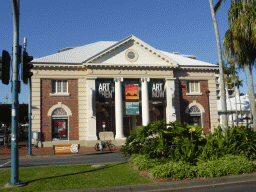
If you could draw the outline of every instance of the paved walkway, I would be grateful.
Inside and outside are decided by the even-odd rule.
[[[93,148],[95,147],[80,147],[79,151],[78,153],[70,154],[54,154],[54,152],[53,147],[46,147],[38,148],[32,147],[32,155],[35,156],[62,156],[69,155],[86,154],[105,153],[111,152],[108,150],[110,149],[104,149],[103,152],[97,151]],[[3,147],[5,146],[0,146],[0,159],[7,159],[11,157],[11,149],[7,148]],[[20,147],[19,150],[19,156],[20,158],[27,157],[28,153],[28,148],[26,147]],[[116,147],[116,150],[112,151],[114,152],[118,152],[121,148],[122,147]]]

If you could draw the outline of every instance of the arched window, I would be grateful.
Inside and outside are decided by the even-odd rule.
[[[61,108],[58,108],[54,110],[52,114],[52,116],[67,116],[67,114],[65,110]]]
[[[200,110],[197,106],[193,106],[189,108],[189,124],[192,125],[198,125],[202,126],[201,119],[201,112]]]
[[[67,112],[62,108],[56,108],[52,113],[52,136],[53,140],[68,140],[68,119]]]
[[[193,106],[189,109],[189,113],[192,114],[200,114],[201,113],[199,108],[197,106]]]

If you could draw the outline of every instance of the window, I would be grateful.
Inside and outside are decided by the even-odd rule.
[[[200,109],[196,106],[192,106],[189,110],[189,124],[192,125],[198,125],[202,126],[201,123],[201,113]]]
[[[189,93],[200,93],[200,86],[199,81],[189,81],[188,90]]]
[[[64,93],[68,93],[67,82],[67,80],[52,80],[52,92],[53,94]]]
[[[60,108],[58,108],[54,110],[52,114],[52,139],[55,140],[68,140],[68,120],[67,113],[64,109]]]

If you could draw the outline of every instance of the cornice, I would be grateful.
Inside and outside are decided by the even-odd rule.
[[[209,66],[201,66],[203,67],[199,66],[180,66],[179,69],[184,70],[218,70],[219,68],[220,67],[216,67],[214,66],[215,67]]]
[[[110,67],[115,68],[126,68],[124,67],[131,68],[175,68],[178,66],[168,65],[157,65],[147,64],[149,65],[142,64],[144,65],[138,64],[109,64],[93,63],[88,63],[87,62],[86,67],[107,67],[112,68]]]

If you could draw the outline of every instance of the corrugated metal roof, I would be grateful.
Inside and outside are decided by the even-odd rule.
[[[189,58],[185,56],[180,55],[166,52],[165,51],[161,51],[162,53],[176,61],[180,66],[203,66],[207,67],[205,66],[214,67],[218,65],[212,64],[198,60]]]
[[[58,53],[44,57],[32,60],[31,62],[34,63],[34,62],[39,63],[81,63],[95,55],[100,52],[117,43],[118,42],[112,41],[101,41],[94,43],[79,47],[74,48],[69,50]]]
[[[72,49],[44,57],[37,59],[32,60],[32,63],[69,63],[73,64],[78,63],[83,63],[91,59],[95,56],[117,44],[123,41],[123,40],[118,42],[116,41],[101,41],[87,45],[79,47],[76,47]],[[184,55],[184,56],[166,52],[165,51],[157,50],[160,52],[164,55],[168,57],[176,62],[182,67],[216,67],[217,65],[212,64],[194,59],[189,58]],[[130,36],[128,37],[132,37],[134,36]]]

